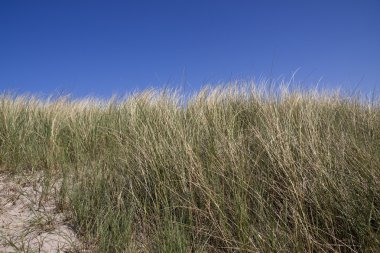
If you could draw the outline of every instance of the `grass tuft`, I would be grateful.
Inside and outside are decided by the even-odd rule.
[[[78,233],[95,243],[99,252],[321,252],[379,252],[380,246],[380,103],[328,92],[286,90],[267,91],[250,84],[232,84],[225,86],[204,89],[190,98],[185,98],[175,91],[148,91],[132,95],[124,99],[112,99],[108,101],[59,99],[44,101],[31,96],[14,96],[7,94],[0,96],[0,166],[3,171],[43,170],[49,175],[60,174],[63,178],[59,206],[70,213]]]

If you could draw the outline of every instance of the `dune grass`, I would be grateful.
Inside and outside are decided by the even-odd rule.
[[[100,101],[90,99],[74,100],[67,98],[44,100],[29,96],[14,96],[5,94],[0,97],[0,170],[17,173],[26,170],[43,170],[47,176],[58,175],[63,178],[59,202],[59,206],[70,216],[78,233],[88,241],[95,244],[98,252],[380,252],[380,102],[341,95],[337,92],[291,91],[284,89],[269,92],[250,84],[230,85],[221,87],[206,88],[186,100],[174,91],[148,91],[132,95],[124,99]]]

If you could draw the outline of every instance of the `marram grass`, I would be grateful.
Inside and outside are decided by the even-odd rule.
[[[232,85],[224,87],[206,88],[185,101],[178,93],[167,91],[148,91],[132,95],[124,99],[113,99],[109,101],[59,99],[43,100],[30,96],[14,96],[5,94],[0,97],[0,170],[16,173],[23,170],[43,170],[47,176],[59,175],[63,178],[59,204],[70,216],[77,231],[87,241],[95,244],[97,252],[380,252],[380,101],[366,101],[329,92],[279,90],[268,92],[251,85]]]

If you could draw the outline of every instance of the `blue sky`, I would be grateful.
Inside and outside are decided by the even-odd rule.
[[[206,0],[150,1],[100,1],[90,0],[34,1],[2,0],[0,4],[0,91],[27,92],[43,95],[49,94],[70,93],[77,97],[92,95],[103,97],[153,87],[183,87],[187,90],[196,90],[207,83],[215,83],[237,79],[263,78],[288,79],[298,70],[294,79],[306,86],[313,86],[318,82],[325,87],[340,87],[368,92],[380,87],[380,0],[331,0],[307,1],[287,0],[245,1],[241,0],[221,1]]]

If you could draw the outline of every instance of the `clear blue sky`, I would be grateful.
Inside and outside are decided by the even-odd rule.
[[[10,90],[18,93],[27,92],[43,94],[71,93],[75,96],[95,95],[103,97],[151,87],[174,86],[182,85],[187,89],[197,89],[206,83],[213,83],[235,79],[259,78],[263,77],[288,78],[297,69],[296,79],[304,84],[313,85],[321,79],[321,86],[330,87],[357,88],[365,92],[380,88],[380,0],[333,0],[305,1],[287,0],[245,1],[241,0],[221,1],[204,0],[150,1],[75,0],[35,1],[1,0],[0,5],[0,91]]]

